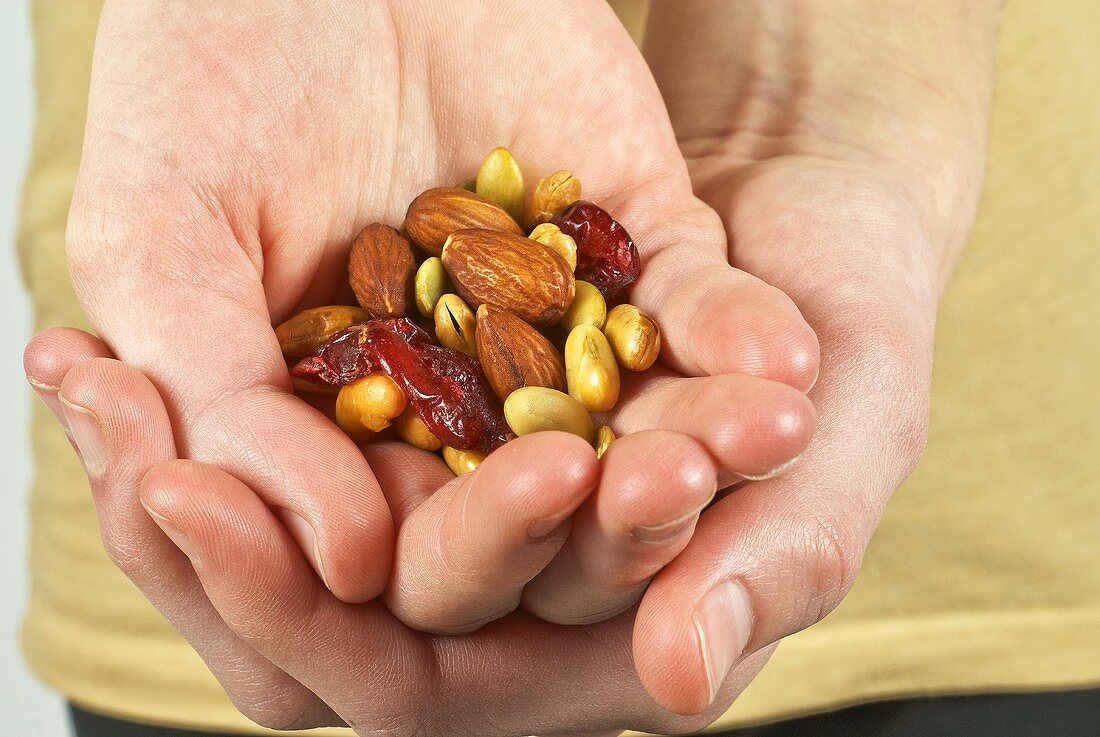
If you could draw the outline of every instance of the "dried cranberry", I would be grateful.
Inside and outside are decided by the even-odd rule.
[[[344,386],[359,378],[372,372],[375,366],[369,352],[362,344],[366,334],[365,325],[354,325],[334,335],[318,347],[314,355],[301,360],[292,368],[292,374],[298,378],[338,386]]]
[[[457,449],[491,450],[507,440],[507,428],[501,411],[478,363],[461,352],[432,344],[427,333],[406,318],[375,320],[353,326],[335,335],[319,347],[315,356],[303,360],[292,370],[296,377],[342,386],[379,369],[385,372],[403,389],[409,402],[429,429],[446,444]]]
[[[563,232],[572,237],[577,245],[577,266],[575,272],[576,278],[593,283],[609,302],[618,302],[625,298],[625,288],[639,276],[641,265],[638,250],[625,229],[604,210],[591,202],[580,200],[568,206],[551,221]]]
[[[461,352],[422,341],[409,342],[393,331],[373,321],[368,323],[367,342],[380,366],[404,391],[408,401],[428,428],[447,445],[459,449],[490,450],[507,440],[507,431],[500,408],[476,359]]]

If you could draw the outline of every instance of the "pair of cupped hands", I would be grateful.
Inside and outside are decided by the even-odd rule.
[[[216,3],[152,4],[108,1],[97,39],[84,152],[67,231],[73,285],[97,335],[60,327],[37,335],[26,351],[27,376],[73,439],[90,479],[104,543],[114,561],[193,645],[246,716],[275,728],[348,724],[363,734],[550,734],[696,730],[719,716],[760,670],[780,639],[821,619],[847,592],[885,501],[915,463],[923,438],[936,279],[922,251],[930,238],[905,191],[868,163],[814,155],[782,140],[758,157],[718,140],[685,160],[658,87],[640,53],[603,2],[266,4],[248,10]],[[303,307],[349,301],[345,259],[352,237],[369,221],[400,225],[406,204],[423,189],[463,180],[500,143],[543,172],[566,167],[581,176],[586,193],[629,229],[644,259],[630,298],[660,323],[664,344],[660,365],[628,380],[610,423],[620,437],[598,463],[591,446],[565,433],[542,433],[509,442],[472,474],[455,479],[437,456],[391,441],[357,447],[320,411],[295,395],[271,327]]]

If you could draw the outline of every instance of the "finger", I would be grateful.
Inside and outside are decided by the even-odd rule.
[[[119,358],[146,374],[161,389],[176,428],[180,455],[214,463],[250,484],[279,514],[320,576],[337,595],[352,602],[372,598],[384,588],[393,548],[392,525],[383,495],[367,463],[351,441],[330,422],[291,394],[288,372],[272,329],[261,274],[262,255],[256,222],[230,223],[222,210],[204,205],[190,190],[156,185],[155,194],[132,192],[141,205],[118,203],[119,195],[133,190],[132,171],[116,171],[93,157],[84,165],[68,229],[70,267],[77,293],[99,333],[109,340]],[[100,193],[106,181],[118,186],[107,195],[92,196],[88,178],[96,178]]]
[[[719,464],[719,486],[723,487],[745,478],[769,477],[787,468],[803,453],[812,436],[815,423],[815,411],[811,402],[800,392],[782,383],[741,375],[731,375],[686,379],[671,376],[666,371],[652,370],[643,377],[625,376],[620,403],[610,416],[610,423],[619,436],[654,428],[684,433],[696,439],[712,454]]]
[[[641,275],[631,287],[629,300],[656,319],[662,331],[662,362],[683,375],[700,376],[733,373],[754,375],[785,383],[802,391],[808,390],[816,379],[819,362],[819,340],[789,296],[749,273],[729,265],[724,228],[716,213],[694,198],[672,201],[664,185],[631,192],[629,198],[611,198],[609,207],[619,206],[616,212],[628,226],[644,259]]]
[[[555,558],[524,590],[523,607],[545,620],[563,624],[581,624],[604,620],[627,609],[638,601],[649,579],[674,558],[688,544],[701,510],[711,501],[717,489],[717,470],[713,458],[698,442],[685,435],[667,431],[646,431],[628,435],[612,444],[603,457],[599,488],[575,514],[569,539]]]
[[[280,728],[331,722],[336,718],[323,703],[232,633],[206,598],[190,564],[142,508],[138,493],[140,480],[151,467],[176,458],[170,422],[158,392],[143,375],[117,361],[73,353],[74,341],[53,340],[36,345],[35,359],[60,371],[73,362],[62,381],[59,402],[80,448],[90,480],[104,546],[109,556],[196,649],[241,711],[257,722]],[[85,349],[99,348],[96,342],[84,341]]]
[[[477,472],[458,478],[430,497],[405,522],[400,529],[392,581],[384,600],[399,619],[418,630],[449,634],[467,633],[514,610],[519,604],[524,585],[538,574],[560,549],[569,532],[571,516],[595,486],[599,468],[592,447],[579,438],[563,433],[538,433],[508,443],[488,457]]]
[[[640,603],[634,636],[634,651],[640,677],[658,704],[679,713],[692,713],[705,706],[726,671],[748,655],[820,620],[838,604],[853,583],[867,544],[888,497],[912,469],[922,443],[927,420],[926,390],[914,392],[910,380],[925,360],[914,346],[883,349],[896,343],[873,335],[851,342],[834,342],[832,349],[837,358],[822,375],[812,395],[821,412],[821,427],[801,463],[788,473],[771,480],[746,484],[708,509],[702,516],[687,548],[654,578]]]
[[[593,626],[562,628],[518,612],[466,636],[435,638],[413,632],[394,619],[379,602],[345,605],[324,590],[266,505],[249,489],[217,468],[183,460],[158,467],[146,475],[142,491],[144,503],[190,554],[207,594],[231,628],[260,652],[311,689],[357,730],[365,733],[450,734],[458,714],[476,721],[478,733],[488,736],[635,727],[660,734],[700,729],[717,717],[729,702],[716,705],[702,715],[685,720],[655,707],[634,672],[628,647],[631,612]],[[731,700],[761,668],[767,654],[756,654],[727,679],[724,697]],[[553,679],[531,663],[555,663]],[[599,694],[599,698],[577,698],[577,693]]]
[[[58,391],[65,376],[72,367],[81,361],[96,357],[112,358],[113,354],[108,346],[94,335],[78,329],[61,327],[44,330],[33,337],[25,348],[23,360],[25,374],[37,395],[69,434],[69,430],[58,395]]]
[[[426,500],[446,484],[454,481],[454,475],[438,455],[401,442],[391,441],[376,441],[361,446],[361,450],[374,472],[383,490],[396,526],[400,529],[405,520]]]

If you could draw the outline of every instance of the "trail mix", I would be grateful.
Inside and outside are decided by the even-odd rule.
[[[360,306],[334,305],[304,310],[275,329],[298,392],[336,394],[336,423],[359,444],[391,430],[406,443],[441,454],[453,473],[474,471],[487,454],[512,438],[546,429],[575,433],[594,445],[600,457],[616,436],[607,425],[596,426],[591,414],[610,411],[619,399],[621,369],[638,372],[653,366],[661,347],[657,323],[626,300],[629,287],[641,271],[640,255],[626,230],[598,205],[581,199],[581,182],[567,170],[545,177],[527,198],[521,169],[508,149],[497,148],[485,158],[475,179],[460,186],[428,189],[411,202],[401,231],[377,222],[363,229],[350,247],[348,278]]]

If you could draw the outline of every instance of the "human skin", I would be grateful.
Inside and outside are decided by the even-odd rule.
[[[813,429],[813,409],[803,394],[817,374],[817,339],[786,294],[728,264],[718,216],[696,198],[653,79],[612,12],[598,0],[563,5],[558,2],[457,4],[440,0],[158,4],[113,0],[104,6],[94,58],[85,143],[66,239],[74,287],[92,325],[118,358],[140,370],[156,384],[168,407],[180,456],[215,465],[252,487],[280,516],[332,593],[349,602],[367,601],[385,591],[389,606],[411,625],[437,632],[463,632],[515,608],[525,583],[571,538],[562,565],[576,574],[532,590],[525,605],[546,620],[576,622],[610,616],[635,602],[647,578],[683,548],[694,519],[720,483],[778,468],[802,452]],[[479,485],[468,536],[446,535],[443,554],[430,543],[458,514],[414,515],[396,539],[384,485],[357,447],[320,413],[294,394],[271,327],[302,307],[350,300],[345,257],[356,231],[373,220],[400,225],[407,205],[422,189],[465,179],[491,147],[508,144],[542,174],[570,165],[584,182],[585,192],[626,223],[646,260],[665,253],[676,269],[648,268],[632,291],[664,328],[663,367],[627,381],[622,403],[609,422],[622,434],[646,429],[616,454],[682,456],[681,466],[616,463],[601,474],[604,489],[634,488],[638,502],[597,508],[593,453],[566,445],[541,460],[587,465],[586,489],[542,496],[543,507],[508,518],[496,503],[509,489]],[[437,590],[441,571],[431,561],[466,558],[468,566],[489,571],[523,560],[503,579],[492,575],[461,591]],[[634,558],[633,531],[687,518],[679,534],[647,549],[645,563],[621,575],[605,554]],[[403,474],[438,477],[440,458],[420,451],[402,458]],[[542,518],[561,522],[554,536],[532,546],[526,530]],[[618,94],[608,96],[600,80],[614,78]],[[432,607],[419,606],[427,589],[436,590]],[[658,499],[644,489],[667,489]],[[581,520],[569,536],[574,511]]]
[[[927,416],[929,357],[937,299],[969,226],[980,178],[995,6],[967,11],[946,4],[923,7],[905,34],[911,7],[884,5],[872,15],[831,3],[790,3],[787,14],[768,12],[781,3],[738,3],[739,12],[702,17],[703,4],[677,3],[677,35],[650,34],[646,50],[677,128],[697,192],[722,215],[732,245],[728,258],[786,288],[822,338],[822,371],[811,395],[820,412],[819,431],[797,467],[780,478],[745,483],[704,512],[685,550],[656,576],[635,612],[585,627],[552,627],[518,612],[464,637],[435,639],[405,630],[376,604],[353,606],[337,601],[314,580],[297,550],[252,489],[213,467],[175,460],[170,412],[145,377],[109,357],[109,347],[75,331],[46,333],[28,349],[28,373],[39,386],[60,388],[70,426],[88,410],[104,434],[104,460],[91,479],[107,547],[131,577],[195,644],[245,712],[272,726],[328,724],[334,711],[362,732],[508,734],[612,730],[624,727],[671,733],[699,728],[723,710],[758,671],[780,637],[815,622],[834,607],[852,582],[864,547],[887,499],[919,457]],[[701,638],[696,615],[724,611],[705,606],[707,591],[730,591],[727,581],[747,595],[747,608],[729,607],[727,638]],[[404,511],[432,492],[403,476],[391,498]],[[731,89],[700,109],[690,83],[698,73],[708,89]],[[563,486],[585,486],[584,471],[566,464],[554,479]],[[249,596],[291,589],[306,599],[280,597],[259,610]],[[525,438],[510,451],[539,456],[550,438]],[[674,28],[660,17],[668,8],[657,4],[651,28]],[[161,536],[161,529],[172,530],[191,561]],[[285,633],[314,632],[308,642],[291,645]],[[893,35],[926,41],[884,48]],[[114,530],[127,530],[135,542],[123,547]],[[661,270],[659,253],[646,267]],[[800,77],[816,69],[812,85]],[[718,68],[730,76],[705,76]]]

